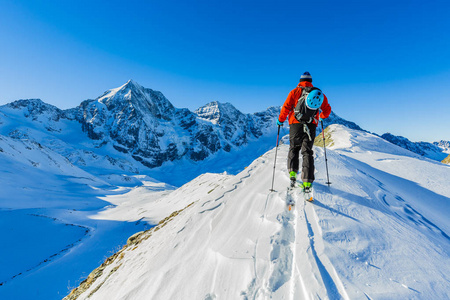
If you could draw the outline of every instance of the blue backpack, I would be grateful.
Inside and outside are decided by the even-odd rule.
[[[297,120],[298,121],[303,124],[312,123],[318,111],[324,100],[324,96],[322,92],[319,88],[313,87],[302,87],[302,92],[297,104],[294,110],[294,115]]]

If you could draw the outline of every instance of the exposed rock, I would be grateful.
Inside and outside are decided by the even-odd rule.
[[[314,143],[315,146],[319,147],[323,147],[324,143],[323,137],[326,136],[325,137],[325,145],[326,147],[330,147],[334,145],[334,142],[332,138],[332,131],[329,126],[324,130],[324,136],[323,136],[321,132],[320,134],[316,136]]]
[[[448,156],[443,160],[442,159],[442,163],[446,164],[450,164],[450,155]]]

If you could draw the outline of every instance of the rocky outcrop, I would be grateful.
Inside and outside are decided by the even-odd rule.
[[[450,164],[450,155],[446,157],[442,162],[442,163],[446,164]]]

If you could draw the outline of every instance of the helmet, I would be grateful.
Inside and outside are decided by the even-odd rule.
[[[306,102],[306,106],[310,109],[316,110],[317,109],[321,106],[324,99],[324,96],[322,92],[318,89],[313,89],[308,95],[305,102]]]

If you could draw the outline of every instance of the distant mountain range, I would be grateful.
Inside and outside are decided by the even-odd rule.
[[[387,133],[380,136],[384,139],[388,141],[401,147],[423,156],[436,160],[441,161],[445,159],[450,152],[450,141],[443,141],[431,143],[425,142],[412,142],[406,138],[401,136],[397,136]]]
[[[121,172],[139,173],[149,168],[153,169],[182,160],[194,163],[206,160],[212,165],[221,160],[220,153],[250,151],[249,162],[275,145],[273,138],[276,134],[275,122],[279,114],[280,106],[269,107],[266,111],[246,115],[229,103],[211,102],[193,112],[185,108],[175,108],[162,93],[142,86],[131,80],[121,86],[107,91],[96,99],[83,101],[78,107],[62,110],[39,99],[18,100],[0,107],[0,134],[7,137],[31,141],[49,149],[68,159],[73,164],[94,174],[98,173],[94,169],[108,170],[112,173]],[[450,142],[443,141],[434,144],[426,143],[413,143],[405,138],[386,134],[382,138],[402,147],[424,156],[439,160],[444,159],[450,151]],[[352,129],[364,130],[356,124],[341,118],[333,112],[323,125],[338,124],[344,125]],[[260,142],[258,152],[253,152],[245,147]],[[288,133],[285,125],[283,133]],[[262,137],[267,137],[263,142]]]
[[[162,93],[145,88],[130,80],[121,87],[107,91],[95,100],[86,100],[74,109],[63,110],[45,103],[38,99],[19,100],[0,107],[0,116],[1,134],[15,138],[33,139],[67,157],[72,163],[83,166],[102,161],[111,167],[137,173],[139,169],[134,162],[150,168],[159,167],[165,162],[186,158],[194,162],[202,160],[220,151],[229,152],[247,144],[274,130],[274,124],[280,109],[272,107],[263,112],[251,114],[244,114],[228,103],[212,102],[192,112],[187,109],[176,109]]]

